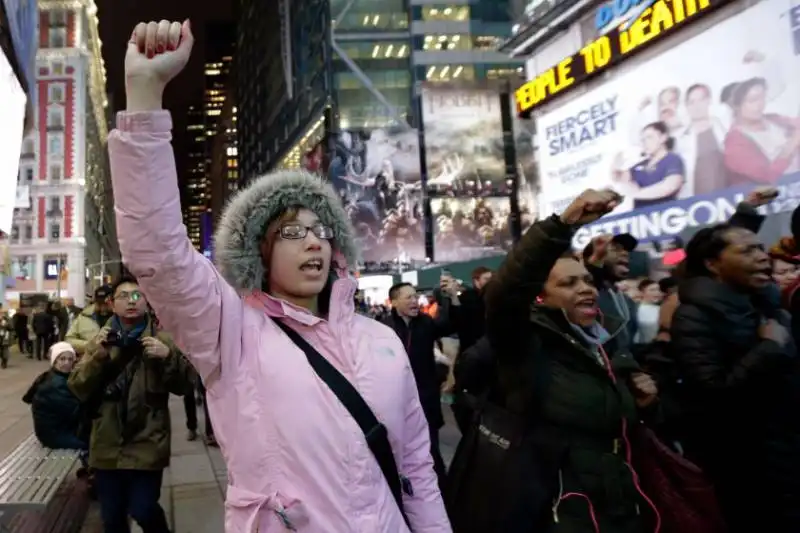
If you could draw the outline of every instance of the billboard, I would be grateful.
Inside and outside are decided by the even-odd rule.
[[[800,7],[789,8],[784,1],[766,0],[671,48],[634,69],[538,119],[540,175],[538,204],[541,217],[561,211],[585,188],[612,187],[627,198],[614,213],[576,234],[576,246],[583,246],[593,234],[631,232],[644,242],[680,234],[693,227],[724,221],[747,192],[759,184],[782,186],[782,198],[769,207],[774,213],[793,209],[800,200],[800,75],[800,51],[795,49],[794,24],[800,20]],[[752,27],[771,28],[763,32],[750,31]]]
[[[510,190],[506,179],[500,94],[496,88],[464,85],[422,85],[422,117],[425,133],[425,147],[428,177],[427,188],[431,194],[462,196],[490,196],[507,195]]]
[[[16,57],[32,100],[36,88],[35,79],[35,62],[38,45],[37,37],[38,33],[38,11],[37,0],[2,0],[10,27],[12,41]]]
[[[3,124],[0,128],[0,231],[10,235],[12,229],[13,221],[13,212],[17,202],[17,179],[19,171],[19,160],[22,144],[26,101],[26,97],[20,84],[11,67],[5,54],[0,51],[0,99],[3,103]]]
[[[418,131],[407,126],[392,128],[341,131],[332,139],[328,175],[330,182],[339,193],[355,229],[364,261],[369,263],[406,262],[425,259],[424,230]]]

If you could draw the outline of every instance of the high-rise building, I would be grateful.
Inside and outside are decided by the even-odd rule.
[[[197,249],[207,253],[213,230],[210,223],[212,196],[212,188],[210,176],[213,142],[220,130],[220,120],[227,97],[231,92],[231,74],[235,44],[235,23],[211,23],[206,28],[204,79],[205,83],[202,106],[191,106],[189,110],[190,148],[188,154],[188,169],[184,198],[184,219],[190,238]]]
[[[235,98],[230,94],[224,103],[219,119],[217,134],[212,138],[211,159],[209,171],[211,190],[211,199],[212,227],[216,227],[217,222],[227,201],[239,188],[239,174],[237,128],[237,110]]]
[[[77,305],[83,305],[86,293],[106,275],[118,271],[119,255],[115,230],[109,168],[106,145],[109,119],[105,84],[106,80],[98,31],[97,9],[94,0],[83,0],[67,3],[54,0],[39,0],[39,50],[36,63],[36,101],[33,107],[35,127],[23,140],[19,169],[19,185],[29,198],[28,202],[23,198],[15,212],[14,223],[9,239],[10,273],[16,286],[5,294],[12,306],[23,293],[43,293],[73,299]]]
[[[424,0],[388,0],[378,3],[371,0],[310,0],[299,2],[256,0],[243,0],[238,34],[240,134],[242,173],[247,178],[275,167],[299,167],[304,156],[326,136],[325,109],[330,106],[338,120],[329,118],[327,128],[365,130],[403,124],[418,125],[415,100],[416,82],[511,78],[523,80],[523,63],[495,49],[512,34],[511,0],[449,0],[436,5]]]
[[[205,116],[202,105],[190,105],[187,111],[187,142],[185,158],[186,172],[183,191],[183,217],[189,238],[196,249],[200,250],[201,238],[200,218],[207,208],[205,194],[207,186],[206,179],[206,135]]]

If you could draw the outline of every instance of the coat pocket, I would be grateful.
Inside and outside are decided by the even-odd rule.
[[[288,497],[277,491],[266,494],[257,493],[234,485],[228,485],[225,506],[226,513],[225,522],[226,531],[234,531],[238,533],[280,533],[284,532],[303,531],[309,523],[309,519],[307,511],[299,499]]]

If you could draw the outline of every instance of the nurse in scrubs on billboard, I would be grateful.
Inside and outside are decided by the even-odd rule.
[[[612,173],[616,191],[628,198],[633,198],[633,210],[677,199],[679,193],[685,182],[685,165],[683,160],[674,150],[675,139],[670,135],[670,130],[663,120],[646,125],[641,131],[641,145],[644,158],[631,167],[625,167],[625,155],[621,152],[616,156]]]

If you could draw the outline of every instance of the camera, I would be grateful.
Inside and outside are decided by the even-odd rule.
[[[134,347],[140,345],[140,341],[138,338],[134,339],[125,337],[119,330],[110,330],[105,340],[102,344],[105,348],[116,347],[120,348],[125,347]]]

